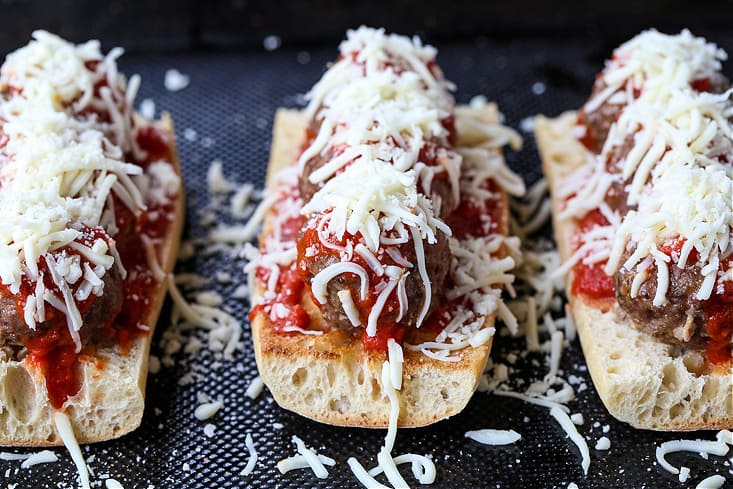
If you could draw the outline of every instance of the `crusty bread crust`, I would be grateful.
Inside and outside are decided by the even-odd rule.
[[[568,285],[567,290],[571,311],[578,329],[582,346],[594,384],[604,404],[613,416],[638,428],[661,430],[721,429],[733,427],[733,362],[711,368],[700,353],[667,345],[634,328],[615,302],[606,312],[579,297],[573,296]],[[576,119],[575,112],[568,112],[553,120],[537,116],[535,133],[542,160],[544,172],[548,179],[553,197],[552,201],[554,230],[561,258],[566,261],[572,253],[572,240],[577,230],[571,221],[559,221],[557,217],[563,203],[556,197],[558,186],[564,177],[586,161],[586,149],[571,135]],[[566,284],[572,283],[572,271],[567,278]]]
[[[383,390],[380,378],[382,365],[387,358],[384,352],[364,350],[361,339],[340,330],[329,331],[320,336],[277,334],[268,325],[266,315],[258,314],[252,321],[254,350],[260,375],[279,405],[309,418],[332,425],[383,428],[389,425],[390,403]],[[465,407],[476,388],[481,374],[485,367],[491,346],[490,342],[483,346],[466,348],[457,353],[462,359],[457,362],[446,362],[432,359],[420,352],[404,350],[403,383],[399,393],[400,405],[399,427],[425,426],[456,414]],[[273,142],[268,171],[268,186],[274,185],[276,173],[294,163],[304,138],[307,120],[301,112],[281,109],[276,114],[273,132]],[[308,296],[302,300],[317,328],[321,319],[318,309]],[[482,120],[498,123],[498,113],[494,105],[479,109]],[[421,338],[407,336],[406,342],[417,343],[426,340],[426,331],[409,332]],[[507,230],[509,216],[505,214],[501,227],[504,234]],[[488,317],[484,326],[493,326],[494,318]],[[261,296],[263,289],[254,287],[255,296]],[[504,194],[503,207],[508,214],[508,203]],[[266,219],[265,232],[269,226]]]
[[[77,440],[81,443],[99,442],[119,437],[136,429],[142,420],[150,343],[167,291],[167,285],[164,281],[159,284],[151,298],[149,313],[143,322],[150,327],[150,332],[135,339],[127,353],[122,352],[119,346],[98,348],[94,356],[80,356],[79,374],[81,379],[81,387],[78,393],[66,401],[64,412],[69,416]],[[63,444],[55,428],[53,417],[54,409],[50,403],[46,389],[46,382],[42,372],[25,361],[0,361],[0,445],[15,446],[57,446]],[[182,183],[174,204],[175,218],[163,243],[157,248],[160,265],[164,272],[171,273],[175,265],[185,213],[183,185]],[[169,133],[173,142],[174,132],[171,118],[166,113],[156,124],[160,130]],[[175,147],[172,148],[175,169],[180,176],[180,165]]]

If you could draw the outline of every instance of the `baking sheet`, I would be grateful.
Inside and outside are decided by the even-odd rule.
[[[278,408],[267,391],[254,401],[243,395],[256,372],[244,300],[227,299],[224,306],[244,322],[243,347],[230,362],[205,352],[193,360],[180,353],[177,365],[149,377],[147,406],[141,429],[118,440],[83,448],[97,484],[111,476],[128,488],[240,488],[331,488],[358,487],[345,461],[355,455],[367,468],[376,465],[376,454],[383,443],[384,431],[327,427]],[[583,414],[586,423],[578,428],[592,449],[589,475],[582,475],[579,452],[545,408],[478,392],[462,414],[427,428],[399,430],[394,453],[428,453],[435,462],[438,473],[434,488],[537,488],[566,487],[572,481],[580,487],[627,488],[693,487],[703,478],[718,472],[733,481],[730,459],[711,456],[707,462],[695,454],[672,454],[668,461],[692,468],[692,477],[685,485],[655,464],[654,450],[663,441],[681,438],[715,439],[712,432],[673,434],[633,430],[608,416],[590,382],[577,339],[564,354],[560,372],[582,377],[588,387],[568,407]],[[195,53],[123,57],[120,68],[128,74],[141,73],[143,81],[138,103],[148,97],[174,117],[186,183],[189,235],[203,236],[206,232],[197,221],[207,204],[206,171],[211,161],[220,159],[228,179],[263,185],[275,108],[299,106],[301,95],[320,77],[326,63],[336,55],[335,45],[328,48],[250,53]],[[554,115],[582,104],[609,47],[578,40],[493,43],[480,39],[473,43],[440,45],[438,59],[447,77],[457,83],[457,101],[465,103],[477,94],[499,102],[507,124],[517,129],[530,125],[526,117],[539,113]],[[60,462],[20,470],[20,462],[0,462],[0,487],[75,487],[75,469],[64,449],[56,449]],[[290,437],[297,433],[308,445],[338,461],[327,480],[319,480],[309,471],[294,471],[282,476],[275,467],[276,461],[296,453]],[[214,269],[230,272],[235,282],[214,287],[226,298],[244,279],[241,260],[223,256],[196,256],[178,268],[211,276]],[[531,135],[525,133],[524,151],[506,154],[511,166],[531,183],[540,177],[539,161]],[[503,447],[486,447],[465,438],[464,432],[481,428],[514,429],[523,435],[518,443]],[[547,370],[540,353],[517,361],[520,382],[541,378]],[[198,421],[193,414],[201,393],[224,400],[224,407],[212,420]],[[190,86],[178,92],[166,92],[163,82],[166,69],[175,68],[190,76]],[[507,353],[520,350],[525,341],[498,336],[491,358],[505,364]],[[240,476],[249,456],[243,440],[249,432],[254,439],[260,460],[251,476]],[[164,310],[154,339],[153,354],[160,356],[159,340],[170,318]],[[610,451],[594,451],[593,446],[601,435],[611,439]],[[733,36],[712,39],[733,52]],[[208,422],[216,426],[213,438],[203,432]],[[402,466],[408,482],[413,480],[408,466]]]

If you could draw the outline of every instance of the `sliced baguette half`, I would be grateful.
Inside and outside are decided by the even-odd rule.
[[[137,337],[125,353],[119,346],[97,348],[93,355],[80,355],[78,373],[81,380],[81,387],[78,393],[66,401],[63,410],[70,419],[74,433],[79,443],[99,442],[119,437],[134,430],[140,425],[143,415],[150,343],[167,291],[167,283],[163,279],[151,293],[149,313],[141,322],[150,328],[149,333]],[[0,445],[17,446],[54,446],[64,445],[54,425],[53,415],[55,411],[49,400],[43,373],[25,360],[19,361],[0,361]],[[156,246],[160,266],[166,274],[172,273],[176,261],[185,214],[183,184],[182,180],[173,205],[174,216],[163,242]],[[181,175],[179,159],[176,151],[173,124],[169,116],[165,114],[155,125],[170,143],[170,157],[177,174]]]
[[[307,335],[285,335],[274,332],[265,314],[260,313],[253,318],[252,327],[255,355],[261,377],[280,406],[317,421],[334,425],[374,428],[386,428],[389,424],[390,404],[380,382],[382,364],[387,359],[385,353],[365,350],[360,339],[337,329],[332,329],[319,336]],[[460,361],[448,362],[433,359],[418,351],[404,350],[403,379],[398,423],[399,427],[416,427],[428,425],[459,413],[467,404],[474,392],[487,361],[491,345],[491,341],[478,347],[468,347],[459,351]],[[268,186],[272,186],[279,171],[295,163],[298,151],[303,142],[307,120],[301,112],[280,109],[275,116],[272,147],[267,178]],[[471,110],[483,122],[498,123],[498,112],[495,106],[489,105],[480,109],[457,108],[459,145],[470,145],[478,139],[468,126],[461,134],[460,115]],[[323,321],[315,304],[305,295],[303,305],[316,323]],[[418,343],[431,339],[424,330],[409,332],[405,342]],[[504,214],[500,229],[505,235],[508,228],[508,215]],[[263,295],[262,287],[252,287],[256,298]],[[487,317],[484,326],[493,326],[494,317]],[[508,213],[507,196],[503,194],[503,209]],[[266,217],[264,234],[268,232],[268,221]]]
[[[633,327],[616,302],[605,312],[571,293],[572,271],[566,280],[570,309],[578,330],[582,346],[592,379],[602,401],[611,414],[618,419],[638,428],[660,430],[724,429],[733,426],[733,363],[711,367],[698,352],[668,345]],[[573,252],[572,241],[578,231],[572,221],[556,219],[564,203],[557,198],[558,187],[566,176],[586,162],[586,149],[571,135],[576,119],[576,112],[567,112],[554,119],[537,116],[535,134],[542,161],[543,170],[549,182],[552,195],[553,223],[556,240],[562,261],[567,260]]]

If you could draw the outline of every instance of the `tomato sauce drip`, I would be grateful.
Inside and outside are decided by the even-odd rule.
[[[74,395],[79,391],[81,384],[76,371],[78,360],[78,355],[75,350],[75,345],[70,335],[65,318],[62,314],[57,314],[55,320],[50,320],[50,326],[43,334],[26,340],[25,345],[29,352],[28,357],[29,363],[35,365],[43,372],[46,382],[46,386],[51,404],[56,409],[61,409],[67,398]]]

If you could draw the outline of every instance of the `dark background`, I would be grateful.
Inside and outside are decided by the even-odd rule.
[[[510,41],[514,39],[535,37],[548,38],[573,36],[590,40],[604,39],[610,48],[645,28],[654,27],[664,31],[677,31],[686,26],[699,35],[714,37],[716,33],[730,33],[733,25],[733,0],[706,1],[684,0],[615,1],[487,0],[483,1],[453,0],[406,2],[386,0],[352,2],[340,0],[296,1],[285,2],[270,0],[165,0],[137,1],[61,0],[53,1],[1,0],[0,49],[7,50],[25,43],[34,29],[43,28],[75,41],[97,38],[133,51],[161,51],[201,49],[262,49],[265,36],[278,35],[285,46],[308,47],[338,41],[346,29],[361,24],[382,26],[391,31],[420,34],[435,43],[475,39],[480,36],[492,40]]]

